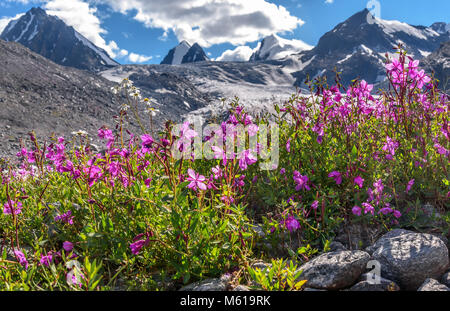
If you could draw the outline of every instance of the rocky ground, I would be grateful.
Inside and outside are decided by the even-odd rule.
[[[349,250],[341,242],[333,242],[332,251],[323,254],[302,265],[297,269],[303,271],[299,280],[307,280],[303,291],[323,291],[327,290],[362,291],[450,291],[450,273],[448,241],[434,235],[414,232],[402,229],[395,229],[382,236],[373,244],[363,250]],[[223,291],[227,290],[240,291],[249,291],[252,287],[245,285],[232,286],[230,275],[225,275],[220,278],[206,280],[183,287],[181,291]],[[257,267],[262,269],[270,267],[270,264],[263,264],[259,263]]]
[[[386,233],[377,227],[360,224],[352,224],[342,225],[337,232],[328,252],[321,254],[298,266],[297,271],[302,270],[299,280],[308,280],[303,287],[303,291],[450,291],[450,264],[449,253],[450,243],[448,237],[438,229],[449,226],[443,222],[442,217],[433,206],[427,204],[422,207],[424,219],[419,232],[405,229],[395,229]],[[252,284],[237,284],[228,273],[219,278],[206,280],[188,285],[180,289],[191,291],[253,291]],[[270,269],[271,263],[255,262],[251,268]],[[280,256],[270,255],[277,258]]]
[[[47,139],[51,134],[58,135],[63,135],[70,138],[73,131],[86,130],[92,137],[96,137],[97,129],[103,125],[114,126],[112,117],[118,113],[119,99],[111,93],[110,89],[114,84],[109,81],[89,72],[60,66],[33,52],[19,44],[7,42],[0,40],[0,156],[11,156],[19,151],[20,140],[28,140],[28,132],[35,130],[38,138]]]

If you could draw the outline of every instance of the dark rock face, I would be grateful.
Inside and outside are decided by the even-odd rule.
[[[353,285],[355,282],[365,270],[370,258],[370,255],[362,251],[338,251],[323,254],[313,259],[309,262],[301,266],[299,269],[303,271],[300,276],[300,280],[307,280],[306,287],[319,289],[336,290],[342,289]]]
[[[70,135],[72,131],[83,130],[88,131],[91,137],[96,137],[97,129],[106,124],[112,129],[113,116],[118,113],[119,99],[111,93],[110,89],[114,84],[98,76],[88,72],[66,67],[60,66],[37,54],[17,43],[0,40],[0,150],[1,156],[16,154],[19,150],[19,137],[28,142],[27,133],[35,129],[38,139],[47,139],[51,133],[58,135]]]
[[[395,281],[402,289],[409,290],[417,290],[420,285],[428,278],[432,278],[439,279],[446,270],[449,264],[449,256],[447,247],[442,240],[435,236],[428,234],[420,234],[405,230],[393,230],[379,239],[375,244],[367,249],[368,253],[372,253],[372,259],[379,261],[381,265],[381,273],[382,277]]]
[[[115,66],[119,64],[113,60],[108,56],[107,52],[97,47],[85,38],[71,27],[67,25],[60,19],[54,16],[47,15],[45,11],[40,8],[33,8],[23,16],[17,20],[10,22],[1,35],[0,38],[6,41],[12,41],[20,43],[35,52],[49,59],[58,64],[62,65],[95,72]]]
[[[188,51],[184,56],[182,60],[182,64],[189,63],[191,63],[203,61],[208,61],[209,59],[202,48],[196,42]]]
[[[450,41],[441,44],[440,48],[436,51],[431,54],[423,60],[422,65],[426,70],[430,74],[434,73],[435,78],[440,81],[439,88],[446,91],[450,90]]]
[[[302,86],[308,75],[311,79],[318,76],[326,76],[328,83],[334,83],[335,74],[334,69],[343,72],[342,81],[344,85],[349,85],[352,80],[358,77],[374,84],[383,81],[385,74],[384,64],[386,52],[393,53],[393,48],[401,43],[414,58],[421,59],[428,53],[435,51],[443,41],[449,41],[449,33],[439,33],[431,27],[413,26],[398,22],[374,19],[367,9],[354,15],[321,37],[316,47],[310,51],[301,52],[298,56],[302,63],[308,64],[300,71],[293,74],[297,79],[296,86]]]

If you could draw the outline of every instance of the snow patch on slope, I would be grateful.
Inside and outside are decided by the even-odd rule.
[[[172,62],[173,65],[180,65],[182,62],[183,58],[187,53],[191,47],[189,43],[185,41],[182,41],[175,49],[175,50]]]
[[[417,37],[417,38],[425,40],[430,37],[436,37],[440,34],[430,28],[427,28],[422,30],[403,22],[398,21],[394,20],[384,20],[375,18],[377,24],[382,27],[385,33],[392,35],[398,32],[404,32],[409,35]]]
[[[106,52],[101,50],[94,45],[87,39],[79,33],[78,32],[74,30],[75,37],[85,45],[91,49],[100,56],[105,63],[112,66],[118,65],[106,54]]]

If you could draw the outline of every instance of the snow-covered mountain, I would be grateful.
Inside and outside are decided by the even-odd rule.
[[[441,22],[437,22],[433,24],[430,27],[434,30],[440,34],[450,33],[450,23]]]
[[[303,51],[311,50],[313,47],[300,40],[292,40],[284,39],[274,34],[264,38],[259,44],[256,52],[250,57],[250,61],[277,60],[293,54],[297,54]]]
[[[410,55],[416,59],[422,59],[438,49],[441,43],[449,40],[449,32],[442,30],[447,28],[438,23],[431,27],[419,26],[414,26],[398,21],[392,21],[374,18],[367,9],[357,13],[321,37],[316,47],[309,51],[303,52],[296,58],[301,69],[293,75],[297,78],[296,86],[301,86],[307,77],[313,78],[319,76],[326,76],[328,82],[333,83],[335,76],[334,68],[343,73],[341,77],[344,85],[348,85],[352,80],[359,77],[371,83],[382,82],[385,76],[384,64],[386,52],[392,57],[395,47],[402,44]]]
[[[167,55],[160,64],[177,65],[196,62],[208,61],[209,59],[200,45],[196,43],[191,46],[187,41],[183,40],[179,45],[169,51]]]
[[[0,36],[3,40],[17,42],[37,53],[61,65],[97,72],[117,65],[119,64],[110,58],[106,51],[96,46],[73,28],[67,25],[58,17],[47,15],[43,9],[39,8],[33,8],[18,19],[10,22]]]
[[[440,81],[439,87],[443,90],[450,90],[450,41],[441,44],[440,48],[436,51],[431,54],[423,60],[421,65],[430,73],[432,73],[436,79]]]

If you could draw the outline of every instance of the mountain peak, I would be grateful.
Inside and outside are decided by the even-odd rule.
[[[167,55],[160,64],[178,65],[182,64],[209,60],[202,48],[198,43],[195,43],[191,46],[187,41],[183,40],[182,42],[178,44],[175,48],[171,49]]]
[[[36,15],[47,15],[47,13],[40,7],[34,7],[30,9],[27,13],[27,14],[31,14],[29,13]]]
[[[297,54],[303,51],[312,49],[313,47],[300,40],[290,40],[282,38],[275,34],[271,34],[263,39],[259,45],[258,50],[251,55],[250,61],[274,60],[281,59],[285,57],[293,54]]]
[[[182,40],[179,44],[179,46],[186,46],[191,47],[190,43],[188,41],[184,40]]]
[[[0,38],[6,41],[12,41],[17,42],[37,53],[53,61],[58,64],[96,72],[97,71],[109,68],[119,64],[108,56],[107,52],[97,47],[73,28],[64,23],[61,19],[47,14],[42,8],[34,7],[18,19],[10,21],[10,22],[1,34]]]

